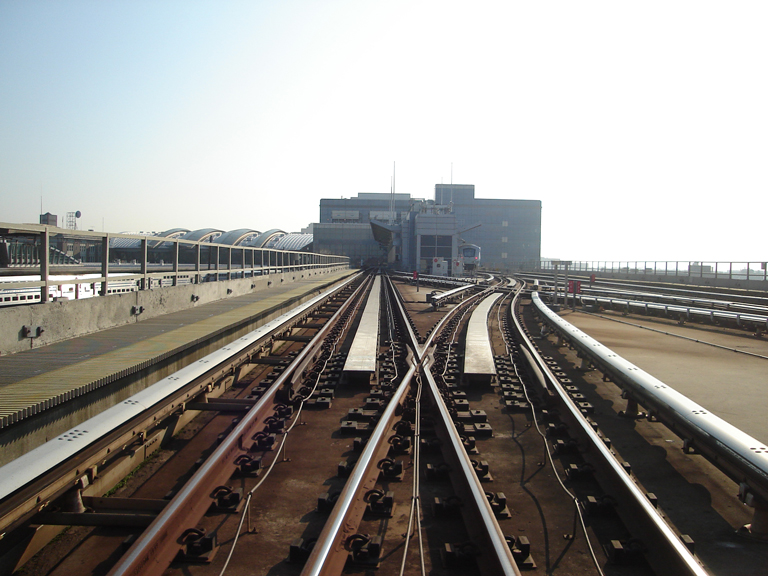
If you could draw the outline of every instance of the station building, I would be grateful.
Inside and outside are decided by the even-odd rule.
[[[479,245],[482,250],[482,266],[509,271],[539,261],[541,244],[541,202],[537,200],[475,199],[474,185],[437,184],[434,199],[416,199],[407,194],[362,193],[350,198],[320,200],[320,222],[313,225],[315,252],[350,256],[351,266],[388,263],[398,270],[448,275],[459,258],[459,246],[466,243]]]

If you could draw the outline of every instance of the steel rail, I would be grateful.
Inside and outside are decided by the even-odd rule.
[[[431,297],[431,302],[434,308],[438,308],[445,303],[456,297],[463,296],[463,292],[476,287],[475,283],[456,287],[440,294],[437,294]]]
[[[579,298],[582,303],[587,302],[606,304],[613,306],[622,306],[628,309],[638,309],[645,313],[651,310],[683,314],[687,317],[695,316],[713,321],[717,319],[735,321],[739,326],[743,322],[768,326],[768,315],[761,315],[745,312],[732,312],[720,309],[704,308],[699,308],[677,304],[668,304],[598,296],[580,295]]]
[[[410,366],[390,400],[352,471],[301,572],[301,576],[335,576],[341,573],[347,561],[347,539],[356,533],[365,509],[364,493],[374,488],[379,476],[378,462],[385,457],[389,449],[386,436],[392,428],[396,415],[396,409],[405,400],[405,395],[418,368],[418,363],[410,352],[409,356]],[[407,322],[402,322],[408,329],[411,349],[416,346],[415,335]],[[393,298],[391,280],[387,277],[387,298]],[[401,314],[405,314],[400,303],[396,298]]]
[[[440,415],[438,436],[443,443],[443,448],[450,448],[447,455],[453,470],[460,470],[460,474],[452,474],[453,485],[457,495],[467,506],[462,506],[462,513],[465,517],[465,524],[471,539],[483,552],[476,558],[482,573],[490,575],[509,575],[520,576],[520,572],[512,556],[509,546],[493,512],[457,430],[449,413],[430,368],[433,361],[431,356],[424,362],[424,369],[431,398]]]
[[[595,469],[600,484],[622,502],[617,511],[626,525],[633,531],[633,536],[639,537],[647,547],[646,557],[653,568],[660,574],[673,574],[677,576],[707,576],[707,572],[653,505],[622,465],[559,382],[528,337],[514,309],[519,299],[519,294],[512,305],[512,316],[518,336],[531,353],[565,411],[560,416],[568,421],[572,431],[586,447],[585,456]],[[534,291],[533,296],[534,302],[541,302]]]
[[[714,296],[734,299],[738,298],[738,302],[743,304],[754,303],[768,305],[768,298],[764,296],[755,296],[748,293],[757,291],[741,288],[731,289],[733,293],[723,292],[728,289],[724,287],[711,287],[708,291],[706,286],[693,284],[683,288],[678,284],[673,283],[635,280],[621,280],[605,277],[597,277],[595,285],[599,285],[606,290],[632,290],[640,287],[647,291],[655,291],[657,296],[663,295],[670,296],[674,294],[679,294],[681,298],[696,298],[696,295],[713,297]],[[529,279],[537,279],[551,284],[554,276],[550,274],[538,273],[516,273],[517,277]],[[584,282],[590,282],[590,276],[576,273],[569,269],[569,279],[578,280]]]
[[[474,541],[480,545],[482,550],[493,550],[493,555],[481,554],[478,561],[486,574],[521,575],[512,555],[510,548],[493,512],[457,430],[438,388],[431,371],[431,366],[434,360],[432,354],[427,351],[433,347],[432,343],[443,327],[460,307],[456,307],[443,317],[434,328],[422,351],[421,361],[433,403],[440,413],[443,433],[443,446],[450,446],[449,458],[453,461],[455,469],[461,469],[463,482],[453,486],[464,501],[474,504],[469,512],[462,508],[462,513],[466,515],[465,524]],[[491,297],[495,289],[489,288],[465,300],[464,304],[468,305],[473,301]]]
[[[668,303],[714,309],[732,310],[741,310],[748,313],[768,310],[768,306],[748,303],[732,299],[714,298],[668,294],[662,292],[636,291],[614,288],[605,288],[593,286],[586,288],[582,287],[582,294],[589,296],[594,296],[607,298],[611,297],[618,298],[625,297],[659,303]]]
[[[142,433],[155,428],[162,419],[179,410],[188,401],[250,358],[273,334],[285,331],[308,315],[315,308],[353,281],[353,277],[301,305],[167,377],[0,468],[0,533],[13,530],[71,487],[94,466],[101,466],[105,460],[114,458],[136,442]]]
[[[347,539],[356,533],[365,509],[364,493],[374,488],[380,472],[376,465],[388,452],[387,436],[396,418],[396,410],[403,400],[418,366],[412,360],[411,365],[387,406],[344,487],[331,514],[315,544],[302,572],[301,576],[327,576],[340,574],[347,560]]]
[[[347,559],[345,544],[348,537],[355,534],[364,510],[363,494],[374,486],[379,474],[376,463],[385,456],[389,448],[385,440],[394,419],[396,408],[403,400],[410,383],[423,361],[426,348],[430,345],[438,330],[451,314],[446,315],[437,325],[423,347],[419,347],[417,339],[410,324],[406,321],[407,315],[402,302],[402,298],[392,284],[391,279],[388,275],[386,284],[388,297],[395,302],[399,315],[406,330],[411,349],[409,369],[392,397],[354,468],[307,560],[301,573],[302,576],[338,576],[343,569]]]
[[[362,292],[364,284],[357,288],[355,292],[318,332],[310,343],[300,351],[290,366],[280,374],[274,383],[202,465],[110,571],[109,576],[160,576],[171,563],[181,546],[180,540],[184,531],[197,525],[212,503],[211,494],[214,488],[227,482],[237,468],[235,460],[240,454],[247,453],[252,436],[263,422],[272,413],[274,395],[288,381],[296,367],[301,365],[305,358],[318,352],[325,337],[344,312]]]
[[[745,501],[753,497],[759,499],[756,513],[764,509],[768,500],[768,446],[735,427],[641,369],[635,366],[558,316],[542,303],[538,297],[534,296],[534,302],[548,323],[580,352],[586,354],[592,363],[626,391],[630,396],[649,410],[679,436],[691,443],[727,475],[739,484],[740,496]]]

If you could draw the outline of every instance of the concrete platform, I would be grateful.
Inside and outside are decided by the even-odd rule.
[[[726,421],[764,443],[768,442],[768,427],[765,414],[768,403],[768,387],[765,382],[768,371],[768,339],[759,339],[742,332],[694,324],[680,326],[671,321],[603,314],[599,316],[580,312],[563,311],[561,316],[612,350]]]
[[[489,296],[482,301],[471,314],[467,329],[464,362],[464,376],[473,379],[483,379],[487,380],[496,375],[494,357],[488,327],[488,316],[492,306],[504,294],[498,293]]]
[[[124,390],[121,395],[126,395],[180,368],[185,361],[175,359],[187,351],[194,352],[187,361],[192,361],[208,352],[204,344],[212,338],[221,346],[286,311],[355,272],[348,270],[290,283],[273,286],[267,289],[118,327],[0,358],[0,429],[16,426],[21,421],[46,412],[68,401],[79,397],[132,374],[141,375],[139,382]],[[114,397],[105,397],[75,418],[87,417],[115,402]]]
[[[364,373],[369,375],[375,373],[379,344],[379,326],[382,277],[378,275],[375,279],[367,300],[365,307],[352,344],[348,353],[344,367],[344,372]]]

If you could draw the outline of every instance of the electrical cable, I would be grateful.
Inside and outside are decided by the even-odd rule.
[[[247,493],[246,500],[235,535],[226,560],[219,574],[221,576],[225,574],[238,542],[244,520],[249,512],[249,506],[253,495],[266,479],[278,461],[278,457],[286,442],[288,435],[299,421],[298,416],[301,414],[304,404],[316,390],[320,380],[320,376],[327,365],[335,350],[338,343],[346,332],[349,326],[351,319],[359,308],[362,300],[362,297],[357,300],[354,306],[347,315],[343,322],[342,328],[339,332],[323,364],[323,368],[319,372],[312,389],[306,397],[301,397],[301,401],[299,407],[296,411],[294,421],[290,427],[284,432],[282,440],[274,458],[258,483]]]
[[[589,536],[583,516],[581,504],[576,496],[568,490],[557,471],[552,455],[550,447],[545,435],[541,430],[538,423],[535,408],[529,396],[527,387],[519,372],[511,350],[510,343],[506,335],[505,331],[501,330],[507,353],[512,364],[516,375],[522,386],[527,401],[530,407],[532,416],[532,420],[538,433],[542,438],[549,462],[555,477],[561,488],[573,501],[575,508],[575,512],[578,518],[591,556],[596,569],[600,576],[604,576]],[[509,314],[513,313],[512,308]]]

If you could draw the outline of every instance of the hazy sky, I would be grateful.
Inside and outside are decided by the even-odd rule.
[[[318,219],[320,197],[350,197],[360,192],[389,192],[394,161],[397,192],[433,198],[435,183],[452,182],[474,184],[477,197],[542,200],[542,256],[572,259],[765,260],[768,205],[768,3],[763,1],[519,2],[332,1],[40,1],[0,0],[0,222],[37,222],[42,190],[43,208],[64,218],[67,211],[82,210],[81,227],[112,231],[213,227],[297,230]]]

